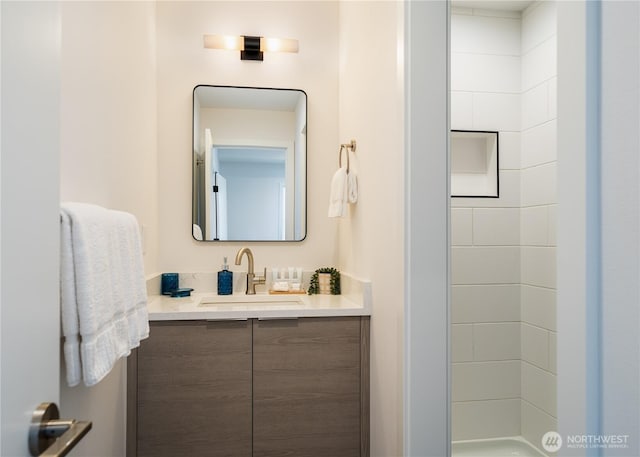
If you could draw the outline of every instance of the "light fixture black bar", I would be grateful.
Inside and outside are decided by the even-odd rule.
[[[263,53],[260,49],[261,38],[254,36],[243,36],[244,42],[244,50],[241,51],[241,60],[246,60],[263,61]]]

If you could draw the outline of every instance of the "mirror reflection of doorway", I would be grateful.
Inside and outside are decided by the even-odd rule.
[[[242,240],[263,239],[284,240],[287,226],[287,204],[286,200],[287,178],[287,149],[282,147],[238,146],[213,146],[213,171],[218,182],[225,184],[217,186],[217,195],[212,200],[215,204],[213,217],[218,228],[219,239],[231,239]],[[226,207],[241,208],[239,211],[227,212]]]

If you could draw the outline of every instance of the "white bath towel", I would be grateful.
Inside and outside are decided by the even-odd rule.
[[[348,202],[352,204],[357,203],[358,197],[358,192],[357,173],[352,169],[348,171],[347,179],[348,183],[347,186]]]
[[[330,192],[330,198],[328,214],[329,217],[341,217],[345,215],[347,211],[347,173],[345,167],[341,167],[335,173],[332,180]]]
[[[83,381],[86,386],[94,385],[106,376],[118,359],[129,354],[149,333],[146,287],[143,267],[141,243],[138,225],[134,216],[128,213],[110,210],[94,205],[79,203],[62,203],[61,209],[61,308],[67,383],[72,387]]]

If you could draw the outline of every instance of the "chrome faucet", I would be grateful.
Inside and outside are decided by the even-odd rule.
[[[241,265],[242,256],[246,254],[248,261],[247,283],[246,290],[246,294],[251,295],[256,295],[255,285],[265,284],[266,280],[266,266],[264,272],[264,276],[261,278],[255,276],[254,271],[254,258],[251,250],[246,247],[242,247],[237,253],[235,260],[235,265]]]

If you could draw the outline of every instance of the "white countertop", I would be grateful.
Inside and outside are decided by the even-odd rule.
[[[177,298],[172,298],[168,296],[156,295],[149,296],[148,307],[150,321],[176,320],[215,320],[259,318],[286,318],[309,317],[346,316],[371,316],[369,287],[365,287],[365,294],[327,295],[310,295],[302,294],[270,295],[266,293],[261,293],[254,295],[236,294],[225,296],[220,296],[212,292],[202,293],[192,293],[191,297]]]
[[[318,295],[296,294],[271,295],[262,290],[255,295],[247,295],[235,289],[233,295],[219,295],[215,292],[209,291],[207,286],[210,281],[198,281],[198,274],[181,274],[181,287],[191,287],[195,289],[190,297],[174,298],[164,295],[159,295],[160,284],[158,278],[152,283],[148,283],[148,308],[150,321],[186,320],[211,320],[271,318],[321,317],[336,316],[371,316],[371,281],[358,279],[346,274],[342,274],[342,295]],[[199,275],[210,279],[208,275]]]

